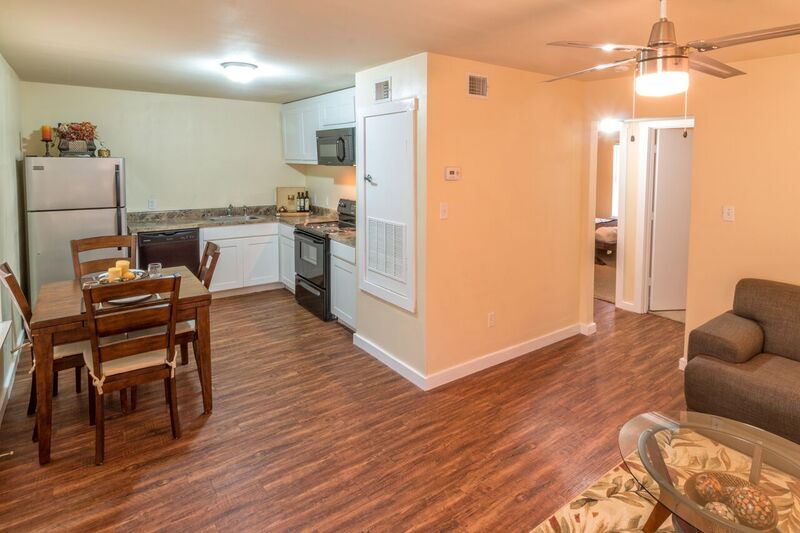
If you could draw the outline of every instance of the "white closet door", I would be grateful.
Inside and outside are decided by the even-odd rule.
[[[682,310],[686,308],[691,189],[692,142],[693,136],[692,130],[688,130],[687,138],[683,136],[684,129],[659,129],[657,135],[653,207],[650,302],[649,307],[651,311]]]
[[[409,311],[414,311],[416,298],[415,289],[415,221],[416,213],[415,164],[415,120],[416,100],[412,99],[374,106],[362,116],[362,145],[361,164],[358,171],[363,181],[361,185],[363,193],[360,200],[362,242],[360,266],[360,286],[363,290]]]

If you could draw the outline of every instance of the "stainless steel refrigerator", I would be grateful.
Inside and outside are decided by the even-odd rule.
[[[98,236],[123,234],[127,232],[125,201],[125,179],[124,158],[90,158],[28,157],[25,161],[25,183],[24,192],[26,215],[28,274],[28,290],[31,303],[35,303],[39,288],[43,283],[74,279],[70,240]],[[81,259],[86,260],[117,255],[124,256],[127,250],[112,249],[82,254]]]

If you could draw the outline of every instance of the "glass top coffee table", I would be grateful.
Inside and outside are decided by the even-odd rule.
[[[763,430],[722,417],[691,412],[668,414],[652,412],[640,415],[629,421],[621,430],[619,440],[620,450],[626,465],[634,477],[658,502],[643,529],[646,533],[657,531],[672,514],[675,530],[687,532],[800,532],[800,446]]]

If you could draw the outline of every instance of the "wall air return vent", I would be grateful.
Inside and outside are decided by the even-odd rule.
[[[378,103],[383,102],[387,102],[391,100],[391,77],[383,80],[376,82],[374,88],[374,102]]]
[[[368,269],[402,282],[406,282],[405,261],[404,253],[405,247],[405,237],[406,229],[405,225],[375,218],[368,217],[368,240],[367,245]]]
[[[468,74],[468,95],[473,97],[486,98],[488,97],[488,77],[475,74]]]

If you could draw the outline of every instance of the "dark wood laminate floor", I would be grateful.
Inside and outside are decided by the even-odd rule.
[[[620,425],[639,412],[655,409],[677,409],[683,407],[682,376],[676,365],[683,347],[682,324],[659,317],[626,313],[600,301],[596,303],[598,333],[590,338],[578,336],[425,394],[351,344],[351,334],[333,323],[324,324],[294,304],[290,292],[276,291],[215,301],[212,308],[215,404],[212,416],[203,416],[195,366],[179,367],[179,401],[183,438],[171,440],[168,412],[160,383],[141,388],[138,411],[124,416],[109,402],[105,465],[93,466],[93,429],[87,425],[86,395],[75,395],[71,374],[62,374],[60,395],[54,399],[53,463],[39,468],[35,445],[29,440],[33,419],[24,416],[30,380],[21,368],[0,432],[0,451],[14,449],[14,456],[0,460],[0,529],[26,531],[46,529],[198,530],[329,531],[390,531],[413,530],[527,531],[620,461],[616,441]]]

